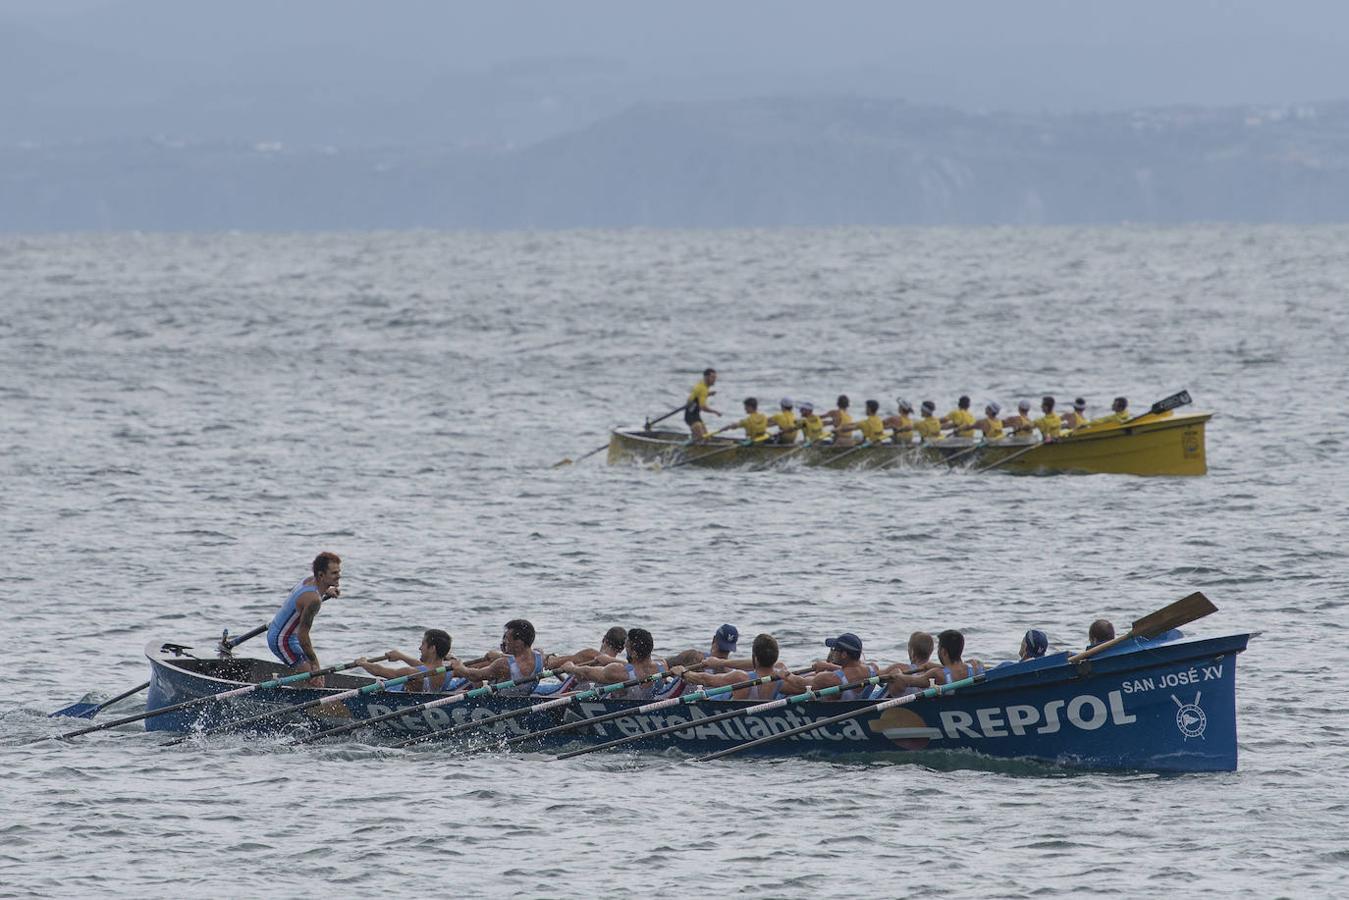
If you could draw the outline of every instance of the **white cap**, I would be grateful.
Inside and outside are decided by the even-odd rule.
[[[901,397],[897,399],[898,410],[912,412],[914,408],[909,401]]]
[[[1030,401],[1022,399],[1018,404],[1018,409],[1023,412],[1030,410],[1031,406]]]
[[[986,405],[986,409],[993,415],[997,415],[1001,409],[1000,405],[995,401],[989,400]]]
[[[785,409],[793,408],[793,401],[789,398],[785,397],[780,400],[780,406]]]
[[[798,408],[802,410],[813,410],[813,403],[809,401],[800,401],[797,405]]]

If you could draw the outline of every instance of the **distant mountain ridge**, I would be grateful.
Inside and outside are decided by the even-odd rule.
[[[1222,109],[1175,108],[1078,115],[981,114],[891,100],[842,97],[641,104],[581,129],[520,148],[407,146],[377,149],[159,140],[0,146],[0,228],[9,231],[84,229],[206,230],[227,229],[504,228],[1026,224],[1224,221],[1308,223],[1349,220],[1349,102]]]

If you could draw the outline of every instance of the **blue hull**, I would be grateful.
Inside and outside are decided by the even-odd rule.
[[[1241,634],[1208,639],[1126,643],[1077,667],[1067,663],[1067,653],[992,670],[985,682],[934,699],[922,700],[765,745],[751,752],[775,756],[971,752],[988,758],[1033,761],[1074,768],[1168,772],[1233,771],[1238,764],[1235,705],[1236,659],[1251,636]],[[703,701],[638,715],[514,745],[527,751],[597,743],[687,721],[688,729],[628,744],[635,749],[675,749],[690,754],[705,754],[870,704],[862,701],[811,701],[751,716],[704,724],[698,720],[752,703],[745,701]],[[259,661],[182,660],[152,645],[146,649],[152,669],[147,708],[155,709],[267,678],[277,665]],[[370,682],[363,678],[330,676],[328,689],[273,688],[220,704],[210,703],[146,720],[146,729],[182,732],[262,711],[297,704]],[[343,739],[375,743],[403,738],[536,703],[543,698],[487,698],[465,701],[391,720]],[[499,738],[525,734],[579,718],[642,705],[635,701],[595,701],[531,714],[464,733],[438,747],[494,747]],[[268,725],[270,731],[323,728],[416,705],[437,695],[383,692],[359,696],[321,708],[323,715],[294,715]]]

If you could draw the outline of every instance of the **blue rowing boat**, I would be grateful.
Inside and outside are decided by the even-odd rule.
[[[762,746],[749,752],[777,756],[880,757],[911,754],[947,764],[979,766],[989,760],[1025,760],[1079,769],[1172,772],[1233,771],[1237,767],[1236,660],[1252,635],[1238,634],[1212,638],[1132,639],[1075,665],[1065,653],[993,668],[983,681],[947,694],[860,716]],[[701,720],[755,702],[703,700],[652,712],[624,716],[514,746],[534,750],[591,745],[687,722],[688,728],[630,744],[637,749],[676,750],[693,755],[709,753],[871,705],[866,701],[809,701],[712,723]],[[264,660],[197,658],[178,644],[153,642],[145,648],[151,669],[147,711],[265,681],[283,667]],[[148,719],[146,729],[185,733],[218,725],[244,715],[277,710],[373,683],[368,677],[332,675],[324,688],[261,688],[238,701],[208,702]],[[400,740],[537,703],[538,697],[482,697],[394,718],[353,734],[370,744]],[[450,742],[428,744],[445,749],[492,748],[508,737],[521,736],[571,721],[643,705],[637,701],[597,700],[531,713],[463,733]],[[374,717],[434,699],[438,695],[375,691],[257,725],[261,731],[307,731]]]

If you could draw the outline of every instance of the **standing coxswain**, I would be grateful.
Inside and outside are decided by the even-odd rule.
[[[324,550],[315,558],[311,567],[312,575],[303,579],[293,587],[268,628],[267,639],[269,648],[281,662],[300,671],[317,671],[321,667],[311,639],[312,626],[325,598],[340,596],[341,559],[335,554]],[[324,687],[323,677],[316,677],[308,683],[315,687]]]
[[[714,415],[721,416],[720,412],[710,407],[708,399],[716,393],[711,388],[716,383],[717,373],[714,368],[704,370],[702,378],[691,388],[684,410],[684,420],[690,429],[693,439],[699,441],[707,439],[707,429],[701,418],[701,412],[708,412]]]

